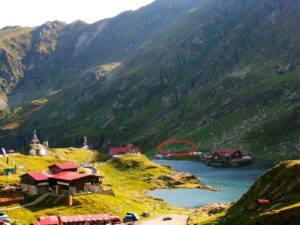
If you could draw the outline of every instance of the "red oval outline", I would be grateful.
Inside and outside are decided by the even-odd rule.
[[[176,156],[181,156],[192,155],[193,153],[198,151],[199,150],[199,146],[195,144],[192,142],[184,140],[168,140],[166,141],[165,141],[161,143],[157,146],[158,151],[163,154],[167,155]],[[166,151],[162,149],[162,145],[163,146],[167,144],[171,144],[169,143],[182,143],[190,145],[194,146],[193,147],[193,149],[187,152],[183,153],[171,153]]]

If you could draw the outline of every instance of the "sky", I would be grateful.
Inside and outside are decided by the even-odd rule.
[[[100,20],[100,19],[112,17],[126,10],[133,10],[152,2],[155,0],[1,0],[0,28],[7,26],[14,26],[18,25],[23,26],[34,26],[41,25],[47,21],[60,20],[69,23],[79,19],[84,21],[90,23]]]

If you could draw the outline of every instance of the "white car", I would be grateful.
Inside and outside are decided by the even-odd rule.
[[[9,216],[5,214],[2,212],[0,212],[0,221],[9,222],[10,222],[10,220]]]

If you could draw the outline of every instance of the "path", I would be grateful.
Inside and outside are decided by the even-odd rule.
[[[36,199],[32,202],[22,205],[17,206],[10,208],[1,208],[0,210],[3,210],[8,211],[17,209],[21,208],[35,205],[41,202],[49,196],[49,193],[46,193],[42,195]]]
[[[153,219],[140,222],[139,225],[185,225],[187,224],[188,216],[186,215],[175,214],[172,214],[168,215],[164,215]],[[170,217],[173,219],[171,220],[163,221],[164,216],[165,217]]]
[[[93,161],[95,157],[96,152],[92,150],[90,150],[89,154],[85,162],[85,164],[88,164],[92,162],[90,161]]]

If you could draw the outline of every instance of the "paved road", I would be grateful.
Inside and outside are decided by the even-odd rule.
[[[175,214],[171,214],[169,215],[165,215],[158,217],[154,219],[149,220],[140,222],[139,225],[186,225],[187,223],[188,216],[184,215]],[[164,217],[171,217],[172,219],[173,220],[163,221],[163,219]]]

